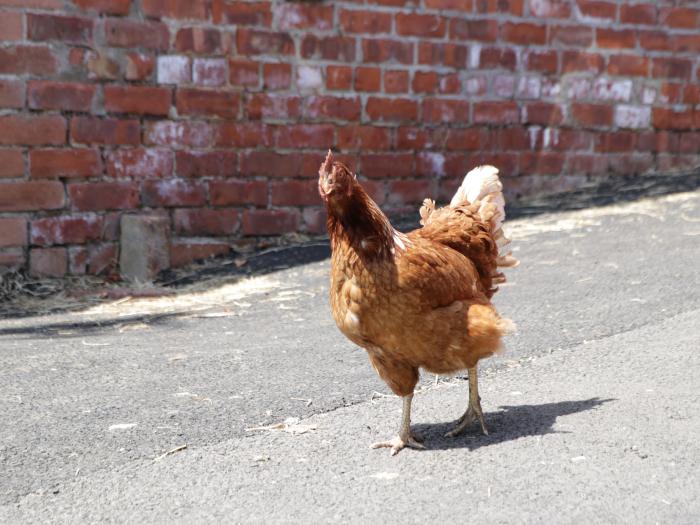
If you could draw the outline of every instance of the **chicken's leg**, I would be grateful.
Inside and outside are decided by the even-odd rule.
[[[488,432],[486,428],[483,414],[480,403],[480,397],[478,393],[477,367],[468,368],[469,388],[469,400],[467,409],[457,422],[457,426],[451,431],[446,434],[446,437],[454,437],[460,435],[470,424],[476,420],[480,423],[483,434],[488,436]]]
[[[425,449],[410,429],[410,416],[413,393],[403,397],[403,402],[402,421],[398,436],[389,441],[373,443],[370,448],[391,448],[391,456],[395,455],[401,450],[406,447],[418,449]]]

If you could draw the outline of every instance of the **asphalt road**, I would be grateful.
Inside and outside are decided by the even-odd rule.
[[[700,518],[698,463],[700,456],[700,354],[700,191],[606,207],[525,218],[508,224],[521,266],[509,272],[510,281],[495,297],[499,310],[518,324],[504,356],[482,363],[481,393],[490,436],[474,431],[452,440],[441,437],[466,404],[466,381],[426,378],[414,402],[413,423],[426,440],[428,451],[405,450],[392,459],[386,450],[369,450],[368,443],[393,436],[399,423],[400,403],[375,376],[364,354],[342,338],[332,322],[327,303],[328,263],[322,261],[228,285],[218,280],[202,293],[182,293],[176,298],[119,302],[78,313],[0,321],[0,523],[340,522],[378,520],[391,523],[446,520],[497,523],[697,523]],[[283,421],[298,417],[297,434],[276,430],[245,430]]]

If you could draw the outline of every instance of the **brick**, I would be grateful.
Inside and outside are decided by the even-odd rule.
[[[382,63],[386,62],[390,63],[413,64],[413,59],[414,47],[412,43],[386,39],[362,39],[362,49],[364,62],[369,62]]]
[[[356,54],[355,39],[348,37],[331,36],[325,37],[321,37],[310,34],[304,37],[301,44],[301,55],[304,59],[311,60],[330,60],[348,62],[354,62]]]
[[[519,120],[519,110],[516,102],[480,102],[474,104],[474,110],[473,121],[476,123],[517,123]]]
[[[258,235],[262,236],[271,235],[279,235],[285,233],[289,233],[297,230],[300,222],[300,217],[298,212],[291,210],[246,210],[243,215],[242,231],[244,235]]]
[[[5,108],[20,108],[24,106],[25,98],[25,87],[22,81],[11,79],[0,79],[0,107]]]
[[[220,147],[250,148],[257,147],[269,147],[273,144],[271,127],[258,122],[238,123],[240,122],[221,122],[216,130],[215,146]]]
[[[178,30],[175,39],[175,49],[180,52],[187,53],[191,52],[193,53],[210,55],[220,52],[222,48],[222,44],[221,33],[215,29],[200,27],[186,27]]]
[[[354,121],[359,120],[361,112],[361,102],[359,98],[332,97],[330,96],[313,96],[308,98],[305,110],[306,117],[313,119],[326,119],[350,121]]]
[[[28,8],[51,10],[63,8],[64,4],[63,0],[0,0],[0,5]]]
[[[288,181],[273,182],[271,185],[271,204],[275,206],[296,206],[315,205],[319,203],[318,184],[315,180],[307,181],[290,180]]]
[[[395,18],[397,34],[405,36],[414,36],[436,38],[445,37],[447,25],[445,19],[439,16],[427,14],[409,13],[397,13]]]
[[[66,143],[66,122],[63,117],[46,115],[36,116],[12,115],[0,116],[0,145],[23,145],[34,146],[46,144],[49,145],[60,145]]]
[[[691,8],[676,7],[674,8],[662,8],[660,14],[659,20],[662,25],[673,28],[692,29],[697,29],[700,24],[700,10]]]
[[[429,9],[443,10],[458,11],[471,12],[473,8],[473,0],[425,0],[425,7]]]
[[[0,11],[0,41],[17,41],[23,39],[23,16],[21,12]]]
[[[405,93],[408,91],[409,81],[409,75],[408,71],[396,70],[389,70],[384,72],[384,89],[386,93]]]
[[[159,207],[201,206],[206,204],[207,197],[205,185],[197,181],[177,179],[169,179],[165,180],[147,180],[142,183],[142,199],[144,206]]]
[[[25,218],[17,217],[11,217],[9,218],[0,218],[0,248],[20,246],[24,246],[27,245],[27,221]]]
[[[193,262],[227,254],[231,251],[231,247],[228,243],[202,240],[195,241],[191,240],[185,242],[174,242],[171,247],[170,255],[171,267],[178,267],[184,266]]]
[[[257,87],[259,83],[259,72],[260,66],[258,62],[236,59],[229,59],[229,80],[232,85],[239,86]]]
[[[349,90],[352,86],[352,81],[353,75],[351,67],[343,66],[332,66],[328,65],[326,69],[326,87],[330,90]]]
[[[380,91],[381,87],[381,69],[372,67],[358,67],[355,71],[355,90],[368,92],[376,91]]]
[[[333,5],[327,5],[316,3],[275,3],[274,8],[275,14],[280,30],[287,31],[298,29],[311,30],[327,30],[332,29],[334,9]]]
[[[128,178],[137,179],[170,177],[173,173],[173,152],[165,149],[135,148],[133,149],[120,149],[110,152],[107,156],[106,163],[108,176],[114,178]]]
[[[696,56],[700,51],[700,34],[696,33],[695,34],[683,35],[677,35],[673,36],[672,41],[673,48],[676,53],[692,53]]]
[[[562,172],[566,158],[565,154],[549,152],[526,152],[520,154],[519,164],[521,173],[528,174],[557,175]]]
[[[204,0],[191,0],[187,1],[175,0],[141,0],[141,7],[145,16],[157,18],[192,19],[204,20],[208,18],[208,2]]]
[[[249,119],[271,118],[280,119],[288,118],[292,119],[296,118],[300,115],[301,99],[297,96],[280,95],[254,94],[248,100],[246,108]]]
[[[155,50],[164,51],[168,49],[169,43],[169,31],[167,26],[163,23],[150,21],[141,21],[122,19],[107,19],[104,28],[107,44],[111,46],[128,48],[135,47],[141,47]]]
[[[342,9],[339,16],[340,26],[344,32],[351,33],[387,33],[391,32],[392,18],[391,13],[357,10],[350,10]]]
[[[510,75],[498,75],[493,78],[492,89],[493,94],[497,97],[502,98],[512,98],[515,92],[515,77]]]
[[[632,80],[628,79],[622,80],[612,80],[603,78],[599,78],[592,84],[592,92],[590,98],[598,100],[609,100],[621,102],[626,102],[630,100],[632,96],[633,84]]]
[[[91,245],[88,250],[87,272],[92,275],[109,275],[110,279],[117,280],[118,251],[116,245],[112,244],[102,244],[100,245]]]
[[[114,15],[125,15],[129,14],[132,0],[73,0],[73,4],[83,10]]]
[[[29,154],[30,172],[32,178],[55,178],[62,177],[69,178],[99,176],[102,172],[102,162],[99,150],[71,148],[72,149],[32,149]]]
[[[636,154],[632,155],[628,154],[622,155],[610,155],[609,160],[610,172],[625,175],[638,174],[642,174],[647,172],[653,167],[654,161],[651,154]]]
[[[9,74],[50,75],[55,74],[58,70],[59,62],[57,57],[48,46],[21,45],[0,48],[0,74]]]
[[[155,69],[156,61],[155,57],[152,54],[136,52],[128,52],[126,55],[125,79],[133,81],[141,81],[148,80],[152,75]]]
[[[10,178],[23,176],[24,172],[24,163],[22,150],[18,149],[0,148],[0,178]]]
[[[430,182],[427,180],[403,180],[399,181],[390,181],[388,187],[388,204],[413,204],[420,203],[426,196],[430,194]]]
[[[534,51],[527,54],[526,62],[528,70],[537,71],[548,74],[556,73],[558,69],[558,55],[556,51]]]
[[[27,211],[60,209],[64,207],[64,188],[62,182],[52,181],[38,181],[36,182],[28,182],[6,183],[2,185],[2,192],[0,192],[0,211],[4,212],[8,211]]]
[[[625,48],[634,48],[636,45],[635,31],[631,30],[620,30],[605,28],[596,28],[596,41],[598,46],[604,48],[618,49]]]
[[[462,85],[458,74],[449,74],[447,75],[441,75],[439,82],[439,92],[445,94],[457,94],[461,93],[462,89]]]
[[[546,44],[546,26],[537,25],[528,23],[514,23],[506,22],[501,26],[502,36],[506,41],[521,45]]]
[[[320,208],[313,208],[305,207],[302,212],[302,214],[305,231],[316,234],[318,234],[326,232],[326,227],[327,215],[324,209]]]
[[[582,47],[588,47],[592,46],[594,38],[594,31],[592,27],[581,25],[573,26],[550,26],[549,35],[549,44]]]
[[[479,57],[479,67],[482,69],[494,69],[503,68],[511,70],[514,70],[516,65],[516,56],[514,50],[509,48],[504,48],[486,47],[481,49]]]
[[[103,217],[93,214],[87,214],[80,216],[63,216],[34,220],[30,224],[30,240],[32,245],[45,246],[71,244],[82,244],[100,239],[103,231]]]
[[[577,5],[580,12],[584,17],[590,18],[594,18],[611,20],[615,20],[617,15],[617,6],[612,2],[589,0],[577,0]]]
[[[56,40],[74,44],[90,45],[93,40],[94,23],[92,19],[86,18],[73,17],[38,14],[27,14],[27,36],[29,40],[38,41],[49,41]]]
[[[639,31],[638,33],[640,46],[645,49],[659,51],[672,51],[674,47],[671,37],[667,31]]]
[[[108,112],[119,113],[132,113],[146,115],[167,116],[169,112],[172,97],[170,89],[166,88],[146,86],[105,86],[103,91],[104,93],[104,107]]]
[[[72,83],[62,83],[46,81],[30,81],[27,88],[28,106],[33,109],[57,109],[73,111],[91,111],[96,89],[95,85]]]
[[[450,22],[449,31],[450,39],[465,40],[474,40],[488,42],[493,42],[497,40],[498,36],[498,21],[494,20],[476,20],[452,19]]]
[[[469,103],[461,100],[453,100],[433,98],[423,99],[422,110],[423,121],[435,123],[437,122],[442,123],[466,123],[469,119]]]
[[[635,150],[636,139],[638,134],[636,133],[624,131],[619,131],[612,133],[607,133],[599,135],[595,150],[608,153],[615,152],[625,152]]]
[[[566,0],[528,0],[529,11],[532,16],[544,18],[569,18],[571,14],[571,4]]]
[[[304,176],[303,165],[303,158],[299,153],[285,154],[267,151],[251,151],[253,152],[242,153],[240,157],[240,173],[245,176],[265,176],[277,178],[295,177]]]
[[[652,111],[653,126],[660,129],[673,129],[680,130],[691,129],[695,128],[693,120],[694,115],[692,110],[683,110],[679,111],[671,109],[654,107]]]
[[[174,229],[177,234],[193,236],[205,235],[220,236],[231,235],[236,232],[239,221],[239,215],[237,211],[232,209],[177,209],[173,214]]]
[[[338,137],[337,142],[338,146],[342,151],[357,150],[385,150],[390,148],[391,144],[391,133],[389,128],[383,127],[356,125],[346,126],[337,128]]]
[[[488,144],[488,131],[481,128],[467,128],[465,129],[450,129],[447,136],[445,146],[447,150],[454,151],[474,151],[482,149]]]
[[[555,104],[542,102],[535,102],[533,103],[529,103],[523,108],[522,117],[523,123],[535,124],[547,126],[553,126],[560,125],[563,121],[563,112],[562,108],[559,104]]]
[[[418,63],[430,65],[439,64],[449,67],[459,69],[465,69],[467,63],[468,49],[466,45],[448,43],[442,44],[420,41],[418,48]]]
[[[121,65],[111,52],[102,52],[90,51],[85,54],[86,66],[88,73],[88,78],[93,79],[106,80],[104,79],[115,80],[121,75]]]
[[[564,129],[556,129],[543,133],[543,147],[565,152],[572,151],[587,151],[591,149],[593,142],[594,133],[587,131]]]
[[[276,143],[278,148],[284,148],[297,149],[304,148],[329,149],[334,143],[334,126],[321,124],[297,124],[299,125],[282,126],[278,129],[277,134]]]
[[[412,91],[415,93],[433,93],[437,90],[438,84],[438,74],[432,71],[416,71],[414,74],[412,84]]]
[[[524,4],[523,0],[475,0],[475,8],[478,13],[496,13],[494,12],[509,13],[518,16],[522,16],[524,12],[523,10]]]
[[[24,250],[20,249],[11,249],[7,250],[0,250],[0,267],[7,268],[16,268],[18,269],[24,267],[26,263],[26,259],[25,255]]]
[[[93,182],[89,183],[72,184],[68,185],[68,193],[73,209],[80,211],[110,210],[129,209],[138,207],[139,203],[139,195],[137,183],[125,182]]]
[[[465,82],[465,90],[467,94],[473,96],[482,95],[486,94],[488,85],[488,77],[479,75],[468,77]]]
[[[221,58],[194,58],[192,73],[193,79],[193,83],[201,86],[214,87],[219,87],[224,85],[227,81],[228,72],[226,59]]]
[[[671,57],[669,58],[654,58],[652,62],[652,76],[656,78],[666,78],[689,79],[691,74],[693,65],[692,61],[688,59],[676,58]]]
[[[269,2],[259,2],[251,3],[239,1],[230,2],[226,2],[222,0],[215,0],[212,6],[212,11],[213,19],[216,24],[231,24],[241,26],[253,26],[270,27],[272,19],[272,14]]]
[[[414,157],[412,153],[405,153],[391,154],[384,153],[380,154],[368,154],[362,156],[362,175],[371,178],[397,178],[408,177],[414,175]]]
[[[31,276],[38,277],[62,277],[67,273],[68,267],[67,249],[63,248],[38,248],[30,250],[29,255],[29,272]]]
[[[209,181],[209,193],[212,206],[248,205],[266,206],[268,201],[268,186],[266,181],[252,181],[228,180],[226,181]]]
[[[176,93],[176,102],[177,110],[179,115],[217,116],[223,118],[234,118],[238,115],[240,103],[240,94],[232,92],[199,89],[179,88]]]
[[[657,21],[657,8],[652,4],[635,4],[631,5],[627,4],[622,4],[620,7],[620,22],[628,24],[647,25],[654,25]]]
[[[613,119],[613,106],[590,104],[572,104],[571,109],[571,114],[574,120],[584,127],[589,127],[611,126]]]
[[[602,71],[604,63],[604,59],[602,55],[577,51],[565,51],[562,55],[562,64],[561,69],[563,73],[569,73],[581,71],[598,72]]]
[[[541,149],[542,145],[542,137],[541,130],[535,129],[528,129],[520,127],[516,128],[508,127],[495,130],[495,138],[500,149],[506,151],[528,150],[535,149]]]
[[[283,90],[291,88],[291,79],[292,69],[291,64],[281,63],[265,63],[263,66],[263,90]]]
[[[72,143],[111,145],[138,145],[140,142],[140,124],[138,120],[121,120],[108,118],[104,119],[91,117],[76,117],[71,120],[70,134]]]
[[[177,176],[194,178],[205,177],[226,177],[235,175],[237,172],[237,153],[230,151],[212,151],[208,152],[190,151],[180,151],[176,153],[177,169]]]
[[[189,57],[177,55],[171,55],[169,56],[159,56],[157,60],[157,80],[159,84],[178,84],[189,83],[191,76],[191,62]]]
[[[203,148],[211,146],[214,141],[215,135],[215,128],[207,122],[195,121],[158,121],[156,122],[148,122],[144,134],[144,142],[149,145],[169,146],[178,149],[186,147]]]
[[[236,41],[238,52],[243,55],[293,55],[295,52],[295,44],[291,37],[288,33],[280,32],[268,32],[241,28],[237,30]]]
[[[385,98],[371,97],[367,99],[366,108],[367,115],[373,120],[378,121],[416,121],[418,114],[418,105],[416,101],[407,99],[397,98]]]
[[[639,76],[644,77],[648,75],[649,69],[649,59],[646,57],[634,55],[611,55],[609,59],[607,70],[609,75],[622,76]]]

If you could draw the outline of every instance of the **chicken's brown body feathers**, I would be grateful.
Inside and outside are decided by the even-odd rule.
[[[489,302],[493,292],[491,279],[496,267],[497,249],[487,225],[483,224],[472,207],[444,208],[434,211],[423,228],[404,235],[395,232],[384,215],[355,182],[353,213],[348,215],[347,204],[329,207],[328,228],[333,248],[330,297],[333,316],[340,330],[351,340],[367,350],[371,362],[380,376],[398,396],[409,395],[413,390],[418,378],[418,369],[423,368],[434,373],[449,374],[475,366],[478,360],[491,355],[498,350],[505,325]]]

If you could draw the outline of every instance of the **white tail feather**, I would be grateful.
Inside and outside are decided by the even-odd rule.
[[[505,236],[501,227],[505,219],[505,200],[502,192],[503,186],[498,176],[499,171],[495,166],[484,165],[471,170],[465,177],[450,203],[450,207],[455,207],[475,204],[479,205],[478,213],[484,223],[490,226],[493,237],[497,244],[499,252],[497,263],[499,267],[512,267],[517,265],[518,261],[509,253],[502,255],[503,249],[511,242]]]

